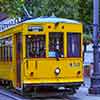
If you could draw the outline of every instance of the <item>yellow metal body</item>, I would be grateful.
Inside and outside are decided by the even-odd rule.
[[[31,23],[26,23],[20,24],[16,26],[2,32],[0,32],[0,39],[11,36],[12,38],[12,61],[0,61],[0,79],[9,80],[11,80],[13,84],[13,85],[16,89],[18,83],[16,83],[16,72],[17,74],[16,68],[17,64],[16,66],[16,39],[15,35],[20,32],[22,35],[22,46],[21,63],[21,86],[23,86],[23,84],[35,84],[46,83],[44,84],[53,83],[62,83],[79,82],[83,82],[83,69],[82,64],[83,66],[82,57],[82,34],[83,36],[82,29],[82,25],[81,23],[77,24],[69,23],[59,23],[59,24],[55,29],[55,24],[53,23],[48,22],[44,23],[33,23],[29,22]],[[43,33],[46,37],[46,58],[26,58],[26,35],[35,35],[33,34],[39,35],[43,35]],[[48,55],[49,42],[48,33],[50,32],[64,32],[64,38],[63,36],[64,42],[64,58],[59,58],[59,61],[56,60],[56,58],[49,58]],[[66,37],[68,32],[77,32],[81,33],[81,57],[79,58],[69,58],[65,55],[67,55],[67,39]],[[27,30],[29,26],[41,26],[45,29],[43,31],[39,32],[30,32]],[[59,67],[61,71],[61,72],[57,77],[55,74],[55,72],[54,72],[57,67]],[[80,71],[80,73],[78,76],[78,71]],[[52,28],[48,28],[49,25]],[[62,29],[62,26],[64,26],[64,29]],[[71,63],[72,65],[72,66],[70,65]],[[30,74],[33,73],[33,75]]]

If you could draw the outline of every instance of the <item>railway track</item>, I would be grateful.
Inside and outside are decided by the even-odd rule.
[[[25,97],[21,95],[20,94],[15,92],[8,89],[4,89],[6,88],[0,86],[0,96],[1,94],[3,98],[4,97],[8,99],[0,99],[1,100],[42,100],[40,99],[45,100],[78,100],[72,97],[74,96],[68,96],[67,94],[59,93],[55,93],[57,94],[53,95],[54,94],[50,95],[48,93],[43,96],[44,95],[40,96],[42,95],[38,95],[37,97],[34,97],[34,93],[32,97]]]
[[[29,99],[26,99],[23,97],[19,95],[14,93],[11,91],[7,90],[4,88],[0,87],[0,93],[1,97],[0,96],[1,99],[0,100],[3,100],[5,99],[2,99],[2,97],[7,98],[7,99],[4,100],[28,100]]]
[[[47,95],[44,97],[38,97],[40,96],[36,97],[25,98],[17,94],[13,93],[12,92],[1,89],[0,90],[0,95],[5,96],[3,97],[8,98],[5,100],[42,100],[40,99],[45,100],[70,100],[69,97],[65,97],[67,98],[57,95],[53,96],[49,96]],[[2,100],[1,98],[0,100]],[[3,98],[3,100],[4,100],[4,99]]]
[[[0,95],[4,96],[8,99],[5,100],[42,100],[40,99],[45,100],[60,100],[58,99],[63,100],[68,100],[70,99],[58,96],[51,96],[41,97],[33,98],[35,97],[24,99],[26,98],[23,98],[16,94],[11,93],[7,91],[3,90],[0,89]],[[0,100],[2,100],[1,98]]]

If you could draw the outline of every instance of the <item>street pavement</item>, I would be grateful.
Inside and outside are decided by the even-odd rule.
[[[0,100],[15,100],[11,98],[8,98],[8,97],[1,94],[0,95]]]
[[[90,78],[89,77],[86,77],[84,78],[84,83],[86,84],[80,87],[79,90],[77,90],[77,93],[73,96],[74,99],[73,100],[100,100],[100,95],[93,95],[88,93],[88,90],[90,86]],[[72,100],[72,99],[71,99]]]

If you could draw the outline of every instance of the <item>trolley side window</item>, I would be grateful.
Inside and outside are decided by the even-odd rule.
[[[56,56],[60,57],[64,57],[64,47],[63,43],[64,45],[63,36],[63,32],[50,32],[49,35],[49,57],[58,57]]]
[[[12,38],[10,37],[6,37],[8,38],[1,39],[0,42],[0,60],[3,61],[12,61]]]
[[[81,34],[79,33],[68,33],[67,36],[67,57],[81,57]]]
[[[26,54],[27,58],[42,58],[46,57],[45,44],[45,35],[30,35],[26,36]]]

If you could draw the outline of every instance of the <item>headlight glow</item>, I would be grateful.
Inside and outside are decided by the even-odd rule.
[[[59,73],[61,71],[58,69],[56,69],[56,73]]]
[[[59,70],[61,69],[57,67],[55,70],[55,74],[58,75],[59,75],[61,70]]]

